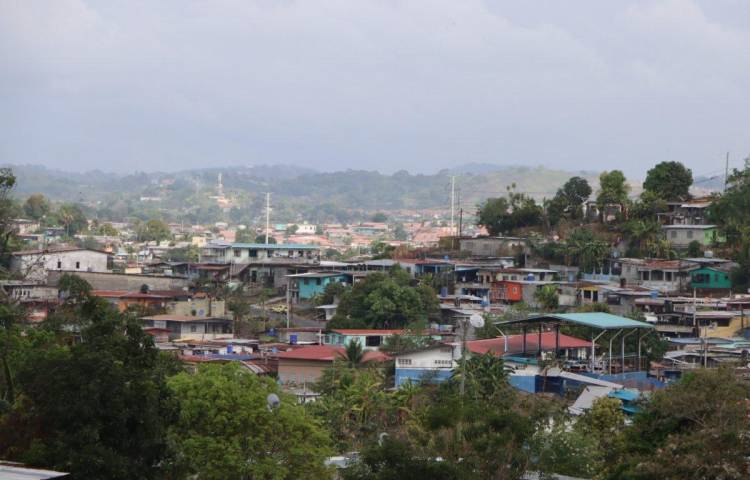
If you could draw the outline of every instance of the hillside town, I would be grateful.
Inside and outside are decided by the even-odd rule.
[[[0,0],[0,430],[0,480],[750,480],[750,8],[748,0],[397,0]]]
[[[414,408],[431,396],[449,405],[456,385],[459,402],[471,390],[475,407],[501,401],[538,402],[544,420],[524,442],[533,445],[541,459],[523,458],[506,477],[483,476],[498,467],[477,450],[473,471],[483,478],[515,478],[535,472],[591,478],[611,470],[607,451],[586,452],[581,444],[560,449],[599,415],[609,415],[607,430],[587,434],[609,436],[635,429],[657,398],[668,404],[686,381],[734,383],[745,393],[750,381],[750,305],[747,212],[742,206],[750,196],[750,165],[731,174],[725,191],[701,197],[691,195],[691,171],[676,162],[663,162],[649,171],[641,194],[633,197],[621,171],[602,172],[597,191],[579,176],[564,181],[554,198],[539,203],[520,192],[486,200],[465,217],[453,203],[441,211],[411,214],[430,220],[407,221],[403,212],[377,212],[355,224],[274,224],[269,204],[264,225],[234,225],[226,222],[187,226],[154,219],[126,223],[86,217],[81,206],[51,202],[40,193],[17,201],[11,197],[15,180],[10,169],[3,171],[5,278],[0,281],[6,311],[3,384],[6,406],[28,385],[14,386],[15,369],[29,368],[17,359],[46,342],[31,332],[51,332],[59,340],[86,348],[101,316],[114,316],[144,334],[139,343],[195,379],[182,378],[182,388],[199,388],[192,395],[217,396],[199,375],[247,374],[278,388],[278,393],[318,420],[332,442],[316,471],[351,479],[370,460],[373,438],[393,435],[400,448],[411,452],[410,425],[420,417],[395,413],[399,408]],[[474,420],[458,418],[451,428],[483,428]],[[4,422],[22,422],[22,411],[10,409]],[[748,473],[747,457],[734,464],[740,478]],[[498,446],[521,440],[499,431]],[[215,202],[227,202],[219,177]],[[691,438],[703,428],[697,424],[679,434]],[[6,445],[5,454],[21,454],[24,449]],[[746,393],[740,394],[746,413],[750,405]],[[453,478],[447,469],[433,478]],[[705,406],[726,400],[704,398]],[[747,446],[735,437],[733,449]],[[435,445],[435,456],[447,453]],[[681,415],[672,409],[660,415]]]

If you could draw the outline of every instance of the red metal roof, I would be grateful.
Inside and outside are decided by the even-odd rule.
[[[523,351],[523,335],[509,335],[507,338],[508,351],[505,351],[506,337],[499,337],[490,339],[467,341],[467,347],[472,353],[483,354],[489,352],[497,354],[519,353]],[[579,339],[568,335],[560,334],[559,339],[559,346],[561,349],[574,348],[591,348],[590,341]],[[542,332],[542,350],[546,351],[555,349],[555,332]],[[526,333],[526,348],[527,352],[532,352],[538,349],[538,333]]]
[[[329,362],[333,362],[334,360],[344,358],[345,354],[345,348],[337,346],[323,345],[312,345],[289,351],[281,352],[277,353],[277,359],[282,360],[286,359],[293,360],[303,360]],[[378,361],[384,361],[391,358],[383,352],[375,351],[368,351],[364,353],[363,362]]]
[[[402,329],[333,329],[329,331],[345,335],[398,335],[402,334],[406,331]]]

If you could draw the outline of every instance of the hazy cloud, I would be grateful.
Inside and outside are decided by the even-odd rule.
[[[472,0],[330,0],[286,1],[264,0],[164,1],[0,0],[0,162],[43,164],[66,169],[149,170],[237,164],[290,163],[326,169],[356,168],[427,171],[467,162],[544,165],[574,169],[623,168],[636,175],[660,160],[682,160],[699,173],[720,170],[723,152],[731,150],[737,163],[750,149],[746,115],[750,108],[750,3],[741,0],[585,1],[500,2]]]

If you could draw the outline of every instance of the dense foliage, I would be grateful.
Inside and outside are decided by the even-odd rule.
[[[430,285],[414,281],[407,272],[398,266],[385,273],[372,273],[363,280],[356,283],[341,294],[340,301],[336,314],[329,324],[329,328],[401,328],[412,322],[425,319],[431,313],[437,309],[437,295]]]
[[[644,190],[654,193],[659,198],[669,201],[679,201],[686,200],[689,196],[689,189],[693,182],[692,171],[679,162],[669,161],[671,162],[661,162],[647,172],[647,175],[643,185]]]

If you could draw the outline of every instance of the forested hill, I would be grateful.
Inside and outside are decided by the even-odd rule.
[[[277,201],[288,200],[293,203],[333,204],[340,208],[375,209],[432,208],[447,205],[450,192],[450,176],[455,174],[457,194],[463,206],[472,206],[488,197],[505,194],[507,186],[515,184],[517,190],[529,193],[537,198],[550,197],[571,175],[585,176],[594,186],[597,176],[596,172],[570,172],[539,167],[506,167],[482,164],[469,164],[429,175],[413,174],[403,171],[388,175],[372,171],[352,170],[333,172],[319,172],[306,168],[291,165],[213,168],[165,173],[161,172],[120,175],[97,171],[74,173],[34,166],[11,166],[18,179],[16,195],[23,197],[40,191],[52,200],[88,203],[100,202],[115,196],[126,199],[137,199],[141,197],[162,197],[167,202],[170,196],[183,199],[195,193],[215,190],[218,173],[222,173],[224,190],[227,195],[252,196],[269,190]]]

